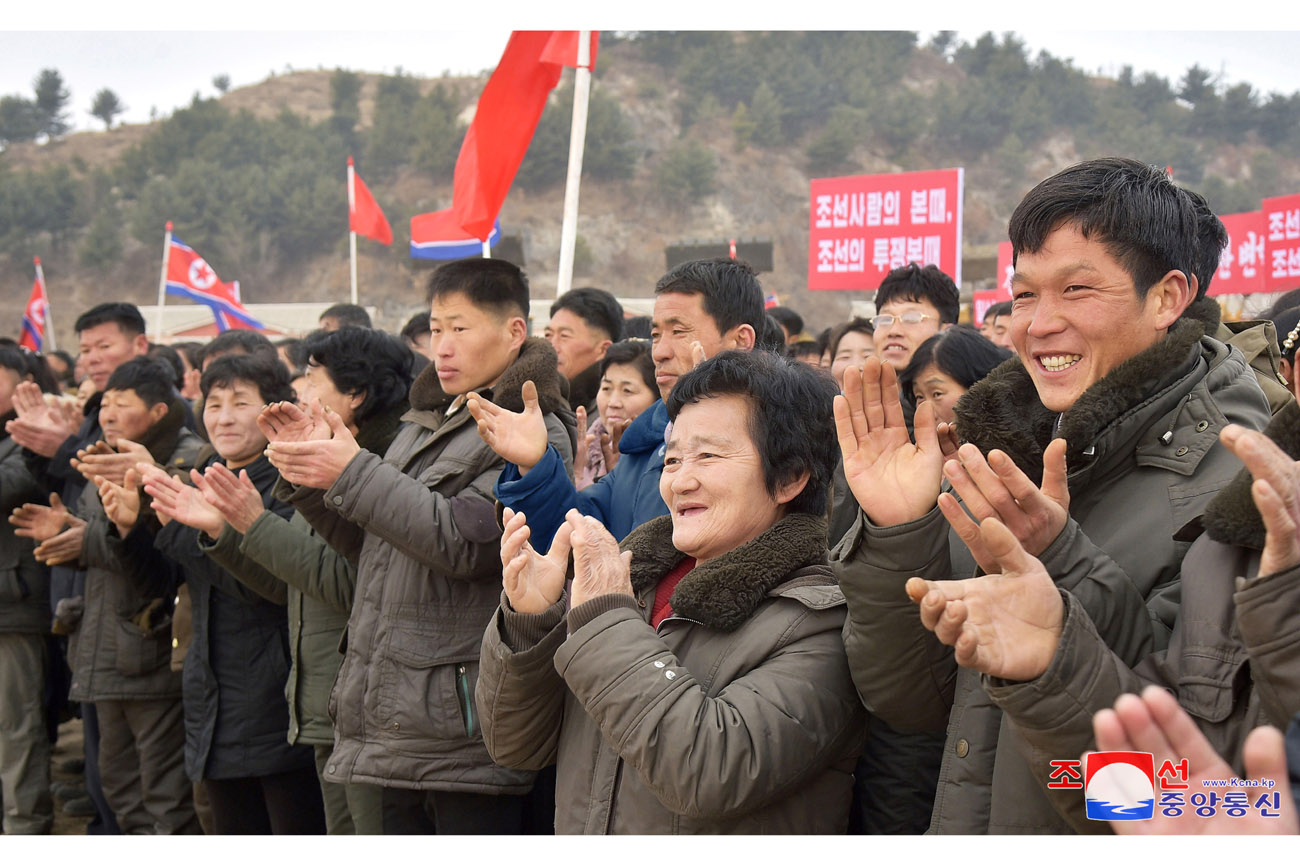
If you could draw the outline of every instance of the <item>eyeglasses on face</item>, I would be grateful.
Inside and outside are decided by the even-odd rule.
[[[916,325],[928,319],[932,319],[936,317],[914,311],[908,311],[898,316],[887,314],[877,315],[870,320],[873,329],[887,328],[893,325],[896,321],[906,325]]]

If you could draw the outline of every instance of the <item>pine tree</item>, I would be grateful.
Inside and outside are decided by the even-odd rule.
[[[42,70],[33,84],[35,95],[35,105],[40,131],[51,139],[60,137],[70,129],[65,108],[70,98],[70,92],[65,88],[61,75],[56,69],[48,68]]]
[[[105,88],[97,92],[90,110],[91,115],[99,119],[105,123],[106,130],[111,128],[114,116],[124,112],[126,107],[120,101],[116,94],[111,89]]]

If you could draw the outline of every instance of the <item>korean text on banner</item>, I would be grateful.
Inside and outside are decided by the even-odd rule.
[[[1261,207],[1265,221],[1265,291],[1272,292],[1286,291],[1300,286],[1300,193],[1286,196],[1264,199]]]
[[[964,169],[956,169],[816,179],[811,182],[808,288],[813,289],[876,289],[890,270],[914,262],[923,265],[934,264],[960,284]]]
[[[1265,276],[1267,269],[1265,242],[1266,219],[1263,211],[1220,215],[1229,237],[1227,245],[1221,253],[1218,267],[1210,283],[1208,295],[1213,296],[1256,293],[1265,291]]]

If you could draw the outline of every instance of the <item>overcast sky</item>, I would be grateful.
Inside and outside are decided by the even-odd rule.
[[[125,122],[146,122],[153,107],[162,115],[188,103],[194,93],[214,95],[213,76],[227,74],[234,88],[262,81],[272,71],[342,67],[367,72],[392,72],[398,67],[421,76],[476,73],[494,67],[509,35],[509,28],[590,27],[602,29],[737,28],[831,29],[900,28],[920,30],[924,41],[939,23],[971,42],[983,31],[1016,31],[1034,52],[1042,48],[1090,72],[1116,75],[1123,65],[1154,71],[1174,82],[1195,62],[1209,69],[1229,84],[1248,80],[1260,93],[1300,91],[1296,31],[1202,31],[1167,29],[1189,26],[1222,26],[1223,5],[1196,0],[1169,6],[1174,12],[1112,0],[1069,5],[1070,19],[1053,18],[1043,3],[983,4],[927,3],[883,13],[864,3],[799,3],[799,18],[783,12],[758,12],[749,4],[724,9],[712,3],[702,18],[698,2],[656,1],[653,13],[611,14],[610,5],[565,8],[557,20],[545,18],[542,4],[496,3],[446,9],[450,2],[360,4],[329,0],[295,6],[310,13],[267,12],[267,1],[229,0],[216,9],[205,4],[132,4],[126,13],[110,4],[59,4],[60,19],[86,29],[75,32],[50,30],[49,5],[10,4],[0,36],[0,94],[31,95],[31,83],[42,68],[57,67],[71,92],[72,121],[76,129],[99,128],[88,109],[97,89],[110,87],[128,107]],[[1251,17],[1253,26],[1300,27],[1300,10]],[[1063,28],[1101,24],[1131,28],[1123,31],[1082,31]]]

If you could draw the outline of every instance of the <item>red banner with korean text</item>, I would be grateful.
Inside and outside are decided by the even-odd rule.
[[[1300,287],[1300,193],[1286,196],[1264,199],[1262,205],[1265,223],[1265,241],[1266,263],[1264,280],[1266,292],[1281,292]]]
[[[1218,268],[1210,284],[1208,295],[1213,296],[1256,293],[1265,291],[1265,273],[1267,269],[1267,261],[1265,255],[1265,233],[1266,221],[1263,211],[1219,215],[1228,233],[1228,242],[1221,254]]]
[[[963,168],[930,171],[813,179],[811,185],[808,288],[814,290],[875,290],[890,270],[912,262],[936,265],[960,284],[962,225]]]
[[[1008,241],[998,243],[997,258],[997,281],[995,289],[973,292],[973,314],[972,323],[977,326],[981,324],[988,309],[993,304],[1011,300],[1011,281],[1014,271],[1012,263],[1012,244]]]

